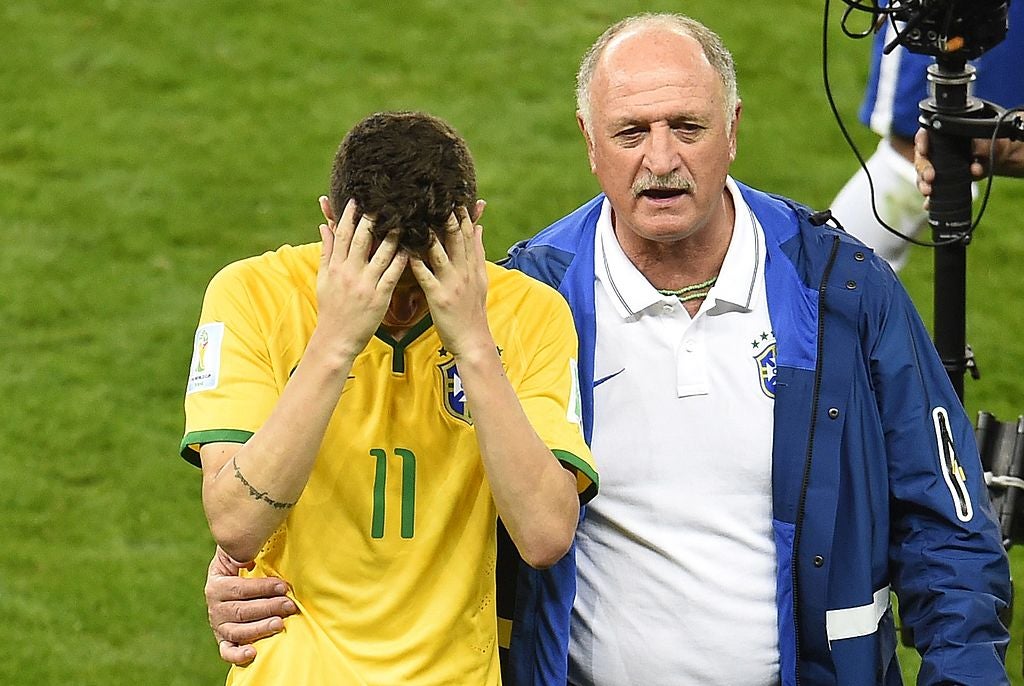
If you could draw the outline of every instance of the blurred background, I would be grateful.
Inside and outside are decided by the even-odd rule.
[[[597,193],[574,118],[573,79],[580,55],[609,23],[639,11],[681,11],[718,30],[736,57],[743,110],[734,175],[747,183],[824,209],[857,165],[830,114],[821,82],[823,4],[804,0],[734,3],[591,0],[557,3],[524,0],[399,2],[282,0],[6,0],[0,7],[0,344],[2,354],[0,432],[0,611],[4,649],[0,684],[218,684],[226,672],[207,627],[202,588],[212,544],[200,504],[200,472],[178,457],[184,387],[199,307],[207,281],[223,264],[280,246],[317,240],[318,195],[326,191],[331,158],[346,129],[365,115],[383,109],[424,109],[447,119],[467,138],[478,164],[488,255],[497,260],[512,242],[532,234]],[[1024,256],[1024,181],[997,179],[988,210],[968,252],[968,332],[983,378],[967,382],[966,403],[972,418],[981,408],[1009,420],[1024,412],[1022,280],[1016,258]],[[878,140],[856,121],[871,46],[840,35],[836,6],[830,30],[830,72],[838,105],[865,155]],[[927,322],[932,319],[932,253],[916,247],[902,276]],[[1020,685],[1023,619],[1017,618],[1008,662]],[[913,654],[900,655],[909,682],[917,672]],[[1021,553],[1010,552],[1020,579]]]

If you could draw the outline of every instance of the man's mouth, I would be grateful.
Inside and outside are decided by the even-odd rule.
[[[648,198],[658,200],[662,200],[676,198],[686,193],[683,189],[675,188],[652,188],[643,190],[639,195]]]

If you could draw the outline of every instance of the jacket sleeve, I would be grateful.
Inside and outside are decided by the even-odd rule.
[[[879,265],[874,274],[882,287],[873,291],[884,294],[867,318],[869,363],[885,438],[891,512],[890,561],[902,622],[913,631],[915,644],[923,659],[918,684],[1009,684],[1003,661],[1009,637],[998,616],[1010,599],[1009,564],[992,511],[972,427],[912,301],[887,266]]]

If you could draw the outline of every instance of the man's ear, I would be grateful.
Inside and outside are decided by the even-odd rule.
[[[732,124],[730,134],[730,162],[735,161],[737,150],[737,143],[738,127],[740,122],[742,110],[742,101],[737,101],[733,116]]]
[[[594,154],[594,147],[591,135],[587,128],[587,126],[581,113],[577,110],[576,114],[576,118],[578,126],[586,142],[588,158],[592,173],[596,173],[596,168]]]

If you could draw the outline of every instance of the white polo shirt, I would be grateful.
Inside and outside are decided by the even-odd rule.
[[[775,589],[776,559],[772,532],[771,463],[775,369],[775,348],[764,287],[764,233],[731,179],[726,182],[737,212],[732,238],[717,282],[693,319],[675,296],[661,296],[628,259],[616,240],[607,199],[595,233],[597,337],[595,358],[593,454],[601,469],[602,493],[590,504],[577,536],[578,589],[573,611],[570,646],[570,681],[577,686],[679,686],[768,686],[779,682]]]

